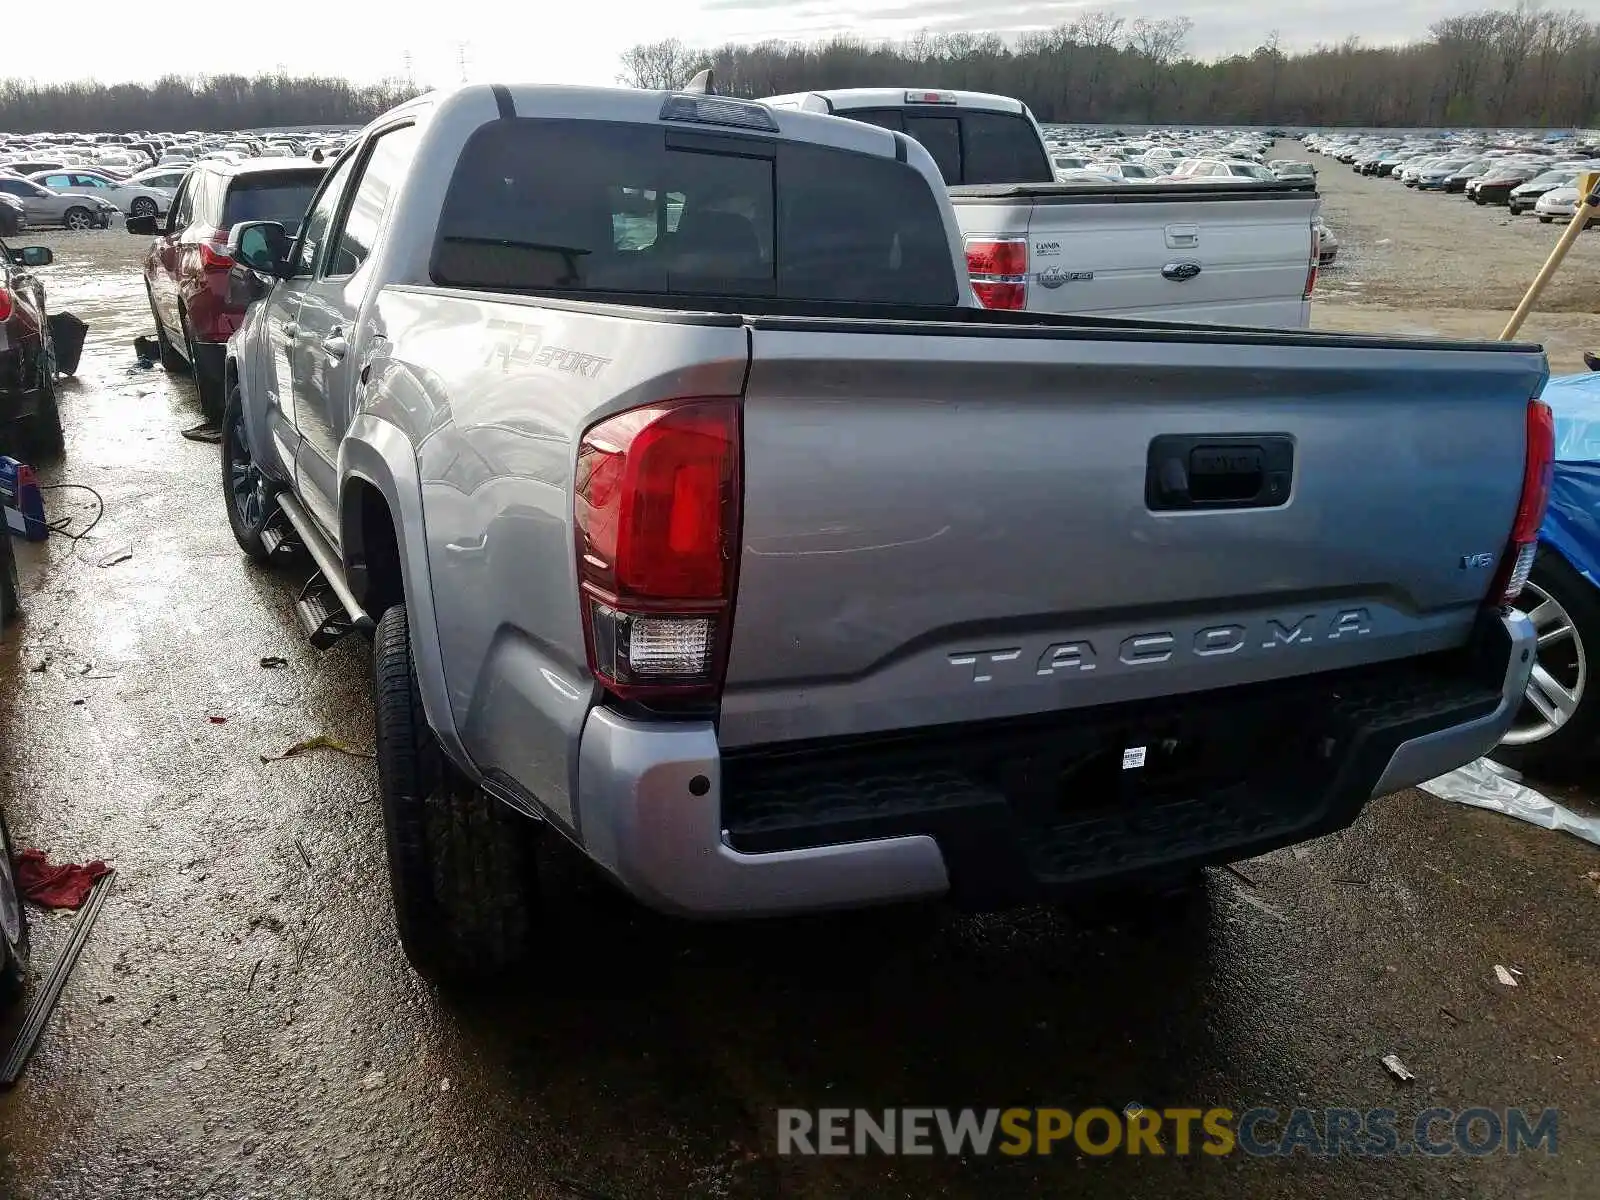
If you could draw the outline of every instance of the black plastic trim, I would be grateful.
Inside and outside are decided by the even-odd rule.
[[[1319,348],[1543,353],[1540,344],[1391,337],[1323,331],[1276,330],[1032,312],[1010,312],[943,305],[885,305],[756,297],[617,292],[501,291],[420,284],[390,284],[392,290],[518,304],[671,323],[722,326],[745,324],[755,330],[834,333],[1019,338],[1061,338],[1194,344],[1271,345]]]
[[[731,132],[714,132],[670,127],[665,130],[665,148],[669,150],[720,154],[740,157],[770,159],[776,158],[778,142],[775,138]]]
[[[1161,204],[1185,201],[1194,202],[1261,201],[1320,198],[1314,185],[1292,186],[1241,181],[1237,183],[1149,185],[1040,184],[984,185],[960,185],[950,189],[952,203],[959,205],[1005,205],[1029,200],[1035,205],[1128,204]]]
[[[908,146],[905,134],[891,129],[895,144],[895,157],[897,162],[902,164],[908,162]]]
[[[730,845],[746,853],[769,853],[886,837],[928,835],[940,842],[957,904],[996,908],[1086,887],[1120,886],[1215,862],[1231,861],[1345,828],[1360,814],[1401,743],[1488,716],[1499,703],[1510,643],[1485,625],[1471,647],[1425,658],[1200,694],[1007,720],[727,752],[722,762],[722,819]],[[1148,745],[1154,774],[1148,781],[1117,768],[1128,745]],[[1158,745],[1170,732],[1175,758],[1158,770]]]
[[[497,106],[499,117],[503,119],[513,119],[517,116],[513,99],[508,88],[504,85],[495,84],[490,86]]]

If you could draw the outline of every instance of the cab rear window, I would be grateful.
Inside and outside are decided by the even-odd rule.
[[[749,296],[844,302],[951,305],[958,299],[955,269],[940,207],[920,172],[891,158],[684,127],[520,118],[487,124],[467,141],[449,186],[432,263],[432,277],[438,285],[505,290]]]
[[[246,221],[272,221],[282,223],[291,236],[297,231],[323,173],[319,170],[307,171],[262,173],[236,176],[229,182],[221,219],[217,224],[227,228]]]
[[[930,106],[903,108],[861,109],[839,112],[841,116],[901,132],[917,140],[930,152],[948,185],[1003,184],[1053,182],[1054,174],[1035,126],[1023,114]]]

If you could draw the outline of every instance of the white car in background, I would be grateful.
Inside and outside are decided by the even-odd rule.
[[[188,165],[168,166],[160,167],[150,167],[132,176],[125,181],[126,185],[155,189],[175,194],[178,187],[189,169]]]
[[[29,177],[35,182],[59,194],[92,196],[109,202],[126,215],[137,216],[155,216],[167,212],[174,194],[165,189],[120,182],[90,171],[73,170],[39,172]]]
[[[1154,182],[1162,173],[1159,169],[1146,163],[1109,160],[1094,162],[1088,165],[1088,170],[1113,176],[1126,182],[1137,183]]]
[[[1579,188],[1574,184],[1550,190],[1540,197],[1533,208],[1540,221],[1547,224],[1560,220],[1567,223],[1575,215],[1579,201]],[[1593,228],[1600,220],[1592,219],[1587,223],[1586,228]]]

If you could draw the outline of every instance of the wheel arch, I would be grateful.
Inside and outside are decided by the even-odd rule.
[[[462,767],[473,770],[454,722],[442,659],[424,531],[421,484],[414,449],[404,433],[394,424],[365,412],[355,419],[340,446],[338,475],[340,480],[339,529],[341,554],[352,589],[375,622],[390,605],[403,601],[407,607],[413,653],[425,715],[447,753]]]

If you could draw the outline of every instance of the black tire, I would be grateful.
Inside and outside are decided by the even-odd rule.
[[[86,208],[75,206],[68,209],[63,215],[62,222],[64,228],[76,231],[86,231],[94,227],[94,215]]]
[[[405,605],[395,605],[382,614],[374,638],[374,694],[377,758],[396,925],[406,955],[419,971],[445,986],[480,982],[511,974],[527,960],[540,904],[535,859],[538,826],[483,791],[450,761],[425,719],[414,666]]]
[[[159,208],[154,201],[147,197],[139,197],[134,199],[130,206],[130,214],[134,216],[156,216]]]
[[[165,371],[172,374],[188,374],[191,370],[191,366],[173,345],[158,314],[151,289],[147,282],[147,295],[155,328],[155,337],[158,344],[161,364]]]
[[[1544,224],[1551,224],[1553,220],[1553,217],[1540,214],[1538,220]]]
[[[28,960],[28,941],[26,917],[15,884],[13,851],[3,813],[0,813],[0,895],[0,1008],[8,1005],[20,996],[24,985]]]
[[[243,402],[236,382],[230,390],[221,425],[220,455],[224,501],[230,526],[237,543],[247,556],[258,562],[266,562],[270,555],[261,537],[276,507],[273,485],[262,473],[255,462],[244,432]]]
[[[202,415],[209,423],[220,423],[225,405],[224,380],[210,377],[201,365],[194,340],[188,326],[186,317],[182,317],[181,323],[186,353],[189,361]]]
[[[1539,652],[1539,666],[1564,685],[1575,677],[1583,680],[1575,710],[1554,731],[1536,741],[1497,747],[1491,756],[1508,766],[1557,781],[1585,773],[1600,749],[1600,682],[1592,673],[1600,663],[1600,594],[1557,551],[1541,546],[1528,582],[1566,611],[1576,638],[1570,646],[1566,639],[1546,644]],[[1516,605],[1526,611],[1536,607],[1539,598],[1526,590]],[[1527,705],[1518,717],[1518,724],[1533,716]],[[1584,664],[1582,675],[1576,675],[1576,661]]]
[[[46,342],[40,355],[35,412],[22,421],[21,437],[31,456],[40,459],[59,457],[63,451],[65,442],[57,392],[54,348],[46,336]]]

